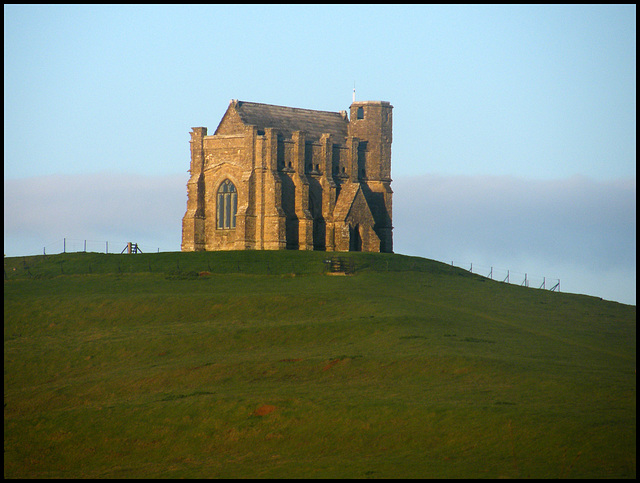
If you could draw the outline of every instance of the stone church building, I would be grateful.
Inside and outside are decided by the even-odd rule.
[[[182,251],[207,250],[278,249],[393,252],[391,176],[392,106],[384,101],[353,102],[348,113],[319,111],[232,100],[213,135],[208,135],[206,127],[192,127],[190,177],[187,186],[187,209],[182,222]]]

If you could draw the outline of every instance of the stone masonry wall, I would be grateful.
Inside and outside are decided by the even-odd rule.
[[[352,104],[347,139],[334,139],[328,133],[319,139],[309,139],[304,131],[296,131],[287,139],[275,129],[244,125],[238,113],[229,108],[214,135],[207,135],[207,128],[193,128],[191,135],[191,176],[187,184],[188,201],[182,227],[183,235],[182,250],[276,249],[392,251],[392,191],[390,185],[392,106],[383,102],[364,102]],[[218,190],[227,179],[237,189],[237,209],[234,228],[218,227]],[[340,199],[341,212],[337,216],[336,205]]]

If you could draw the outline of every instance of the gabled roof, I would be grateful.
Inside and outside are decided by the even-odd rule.
[[[366,224],[373,226],[374,220],[371,210],[361,189],[360,183],[345,183],[341,188],[334,210],[333,215],[335,221],[346,222],[352,221],[357,223]]]
[[[246,125],[255,125],[259,129],[274,128],[285,137],[290,138],[293,132],[298,130],[307,132],[307,138],[318,140],[324,132],[331,134],[337,142],[347,137],[348,121],[345,114],[337,112],[320,111],[241,101],[231,101],[228,111],[234,109],[237,113],[242,123]]]

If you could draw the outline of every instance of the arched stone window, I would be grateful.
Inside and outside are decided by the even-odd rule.
[[[233,183],[227,179],[219,187],[217,195],[217,229],[235,229],[236,225],[237,201],[237,192]]]

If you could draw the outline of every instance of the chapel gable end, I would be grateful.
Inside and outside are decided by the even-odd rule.
[[[238,101],[232,100],[230,103],[228,108],[218,126],[214,134],[217,135],[235,135],[243,133],[245,125],[237,112],[236,105]]]

